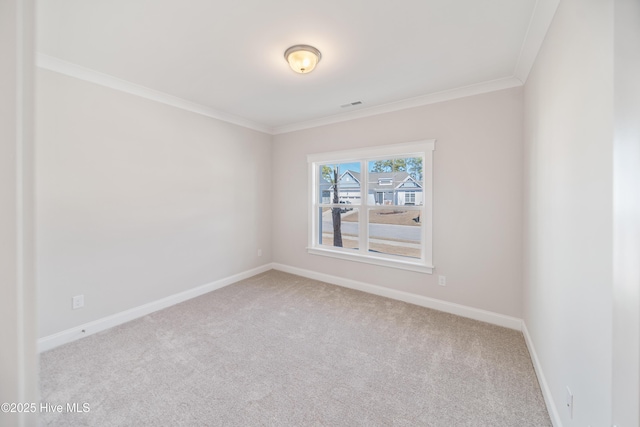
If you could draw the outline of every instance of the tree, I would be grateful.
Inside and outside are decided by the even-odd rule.
[[[339,204],[339,191],[338,187],[339,175],[338,166],[336,165],[332,168],[326,165],[322,165],[322,174],[323,178],[331,183],[333,187],[333,198],[332,203]],[[343,247],[341,228],[341,218],[340,207],[333,207],[332,210],[333,234],[333,247]]]
[[[421,181],[423,176],[423,162],[422,157],[415,157],[413,158],[407,158],[406,161],[407,171],[415,180]]]
[[[415,180],[421,181],[423,173],[422,157],[411,157],[409,158],[403,158],[380,160],[374,162],[369,172],[378,172],[376,173],[385,172],[408,172]]]
[[[394,159],[378,160],[373,163],[373,166],[370,170],[370,172],[398,172],[407,171],[408,162],[412,159],[398,158],[399,159]]]
[[[374,172],[378,173],[383,172],[389,172],[391,168],[391,160],[379,160],[374,162],[373,166],[370,171],[370,172]]]

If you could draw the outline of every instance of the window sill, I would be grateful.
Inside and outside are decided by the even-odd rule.
[[[432,274],[434,267],[425,265],[420,263],[407,261],[399,259],[397,260],[384,257],[377,257],[374,255],[370,255],[366,256],[355,253],[349,253],[344,251],[319,248],[312,248],[307,248],[307,252],[311,254],[331,257],[351,261],[366,263],[381,266],[405,270],[428,274]]]

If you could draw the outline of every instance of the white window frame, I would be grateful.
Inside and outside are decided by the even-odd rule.
[[[409,191],[409,190],[404,192],[405,202],[406,203],[411,203],[415,204],[416,196],[416,192],[413,190]],[[408,200],[408,199],[412,199],[413,200]]]
[[[330,257],[431,274],[434,268],[432,260],[433,250],[433,153],[436,141],[432,139],[419,141],[358,149],[314,154],[308,155],[309,206],[308,245],[307,250],[310,254]],[[422,211],[421,259],[416,259],[394,255],[370,252],[368,246],[369,209],[382,209],[386,206],[367,205],[368,162],[372,160],[404,157],[423,157],[423,204],[415,209]],[[359,238],[361,243],[358,250],[319,245],[317,232],[321,218],[318,218],[321,205],[319,192],[319,166],[324,164],[343,163],[361,162],[360,205],[353,204],[349,207],[359,210]]]

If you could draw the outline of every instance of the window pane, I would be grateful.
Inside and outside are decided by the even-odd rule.
[[[356,205],[360,204],[360,172],[361,166],[360,162],[355,162],[351,163],[327,164],[318,165],[318,191],[319,203],[327,204],[331,203],[352,204]],[[336,180],[337,182],[337,194],[336,191]]]
[[[371,161],[368,162],[368,190],[367,203],[370,205],[392,206],[413,205],[423,205],[423,162],[422,157],[407,157],[405,158],[386,159]]]
[[[332,247],[340,247],[352,249],[358,249],[359,244],[358,240],[359,234],[358,209],[345,206],[344,208],[319,208],[319,214],[322,220],[318,222],[320,228],[318,231],[318,240],[320,245]],[[337,227],[333,227],[335,221],[339,221]],[[336,240],[333,236],[339,236],[340,238]]]
[[[369,250],[373,252],[417,258],[421,258],[421,238],[422,234],[421,229],[422,219],[420,210],[386,209],[371,209],[369,212]]]

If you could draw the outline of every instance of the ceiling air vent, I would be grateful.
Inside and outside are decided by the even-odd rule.
[[[362,103],[362,101],[357,101],[353,102],[339,106],[342,108],[353,107],[351,106],[361,105]]]

